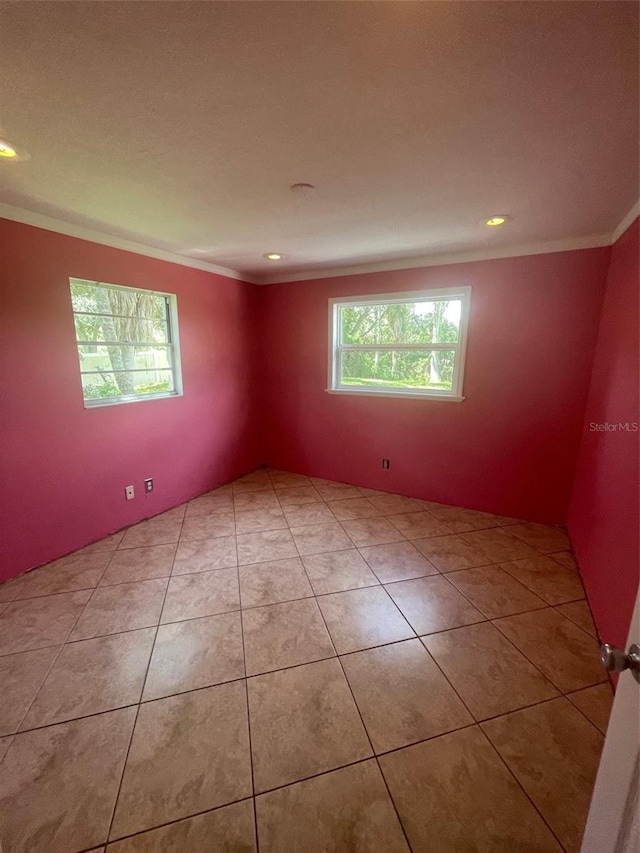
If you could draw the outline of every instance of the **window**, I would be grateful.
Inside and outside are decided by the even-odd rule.
[[[461,401],[462,395],[463,373],[471,287],[462,288],[336,299],[329,301],[329,392],[338,393],[422,397]]]
[[[71,294],[85,407],[107,405],[179,395],[181,390],[176,297],[172,295],[77,279],[70,279]]]

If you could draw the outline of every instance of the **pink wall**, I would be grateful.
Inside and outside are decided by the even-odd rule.
[[[636,221],[613,246],[574,488],[569,513],[569,529],[597,625],[604,640],[621,647],[625,644],[640,573],[639,528],[639,473],[640,433],[621,431],[591,431],[590,424],[640,423],[639,282],[640,261],[639,250],[640,220]]]
[[[260,289],[265,397],[262,402],[267,463],[275,467],[553,524],[565,521],[581,430],[610,249],[604,248],[275,285]],[[464,393],[467,399],[461,403],[333,395],[327,394],[327,300],[332,297],[453,286],[473,286]],[[390,471],[380,468],[383,456],[391,460]]]
[[[0,470],[0,580],[57,557],[122,527],[159,512],[260,465],[255,399],[256,286],[0,219],[0,354],[1,386],[0,411],[1,447]],[[70,276],[177,293],[184,388],[183,397],[85,410],[83,403],[68,280]],[[143,478],[153,476],[156,490],[148,497],[143,494]],[[131,482],[136,488],[136,499],[126,503],[123,490]]]

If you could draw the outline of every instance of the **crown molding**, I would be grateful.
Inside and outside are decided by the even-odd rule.
[[[606,246],[612,245],[612,234],[604,234],[585,237],[507,247],[444,253],[404,259],[399,259],[324,269],[270,275],[259,278],[257,284],[266,285],[329,278],[352,275],[464,263],[567,251]]]
[[[640,198],[612,232],[611,239],[612,244],[616,242],[635,220],[640,214]]]
[[[259,283],[255,278],[234,270],[191,258],[166,250],[150,246],[82,226],[72,224],[56,218],[0,203],[0,217],[5,219],[40,228],[80,239],[164,261],[212,273],[233,279],[255,284]]]
[[[341,266],[269,275],[251,275],[235,270],[184,256],[174,252],[150,246],[16,207],[0,203],[0,217],[80,239],[164,261],[259,285],[266,285],[408,269],[500,259],[600,247],[612,245],[621,236],[640,214],[640,199],[621,221],[612,233],[507,247],[430,254],[423,256]]]

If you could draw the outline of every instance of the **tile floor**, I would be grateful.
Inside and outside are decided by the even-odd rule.
[[[208,853],[212,851],[278,853],[429,853],[578,851],[612,697],[599,661],[594,626],[563,530],[282,472],[259,471],[0,586],[0,837],[2,853]]]

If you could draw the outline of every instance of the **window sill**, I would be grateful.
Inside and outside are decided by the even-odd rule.
[[[84,400],[84,409],[92,409],[110,406],[124,405],[132,403],[137,403],[162,399],[168,399],[183,396],[182,392],[171,392],[169,393],[164,393],[149,395],[130,396],[125,398],[102,398],[95,400]]]
[[[465,400],[464,396],[448,394],[428,393],[417,392],[413,393],[404,391],[400,392],[396,392],[389,390],[361,390],[353,388],[342,388],[338,389],[326,389],[326,393],[338,395],[366,396],[409,399],[432,400],[440,402],[446,401],[459,403]]]

